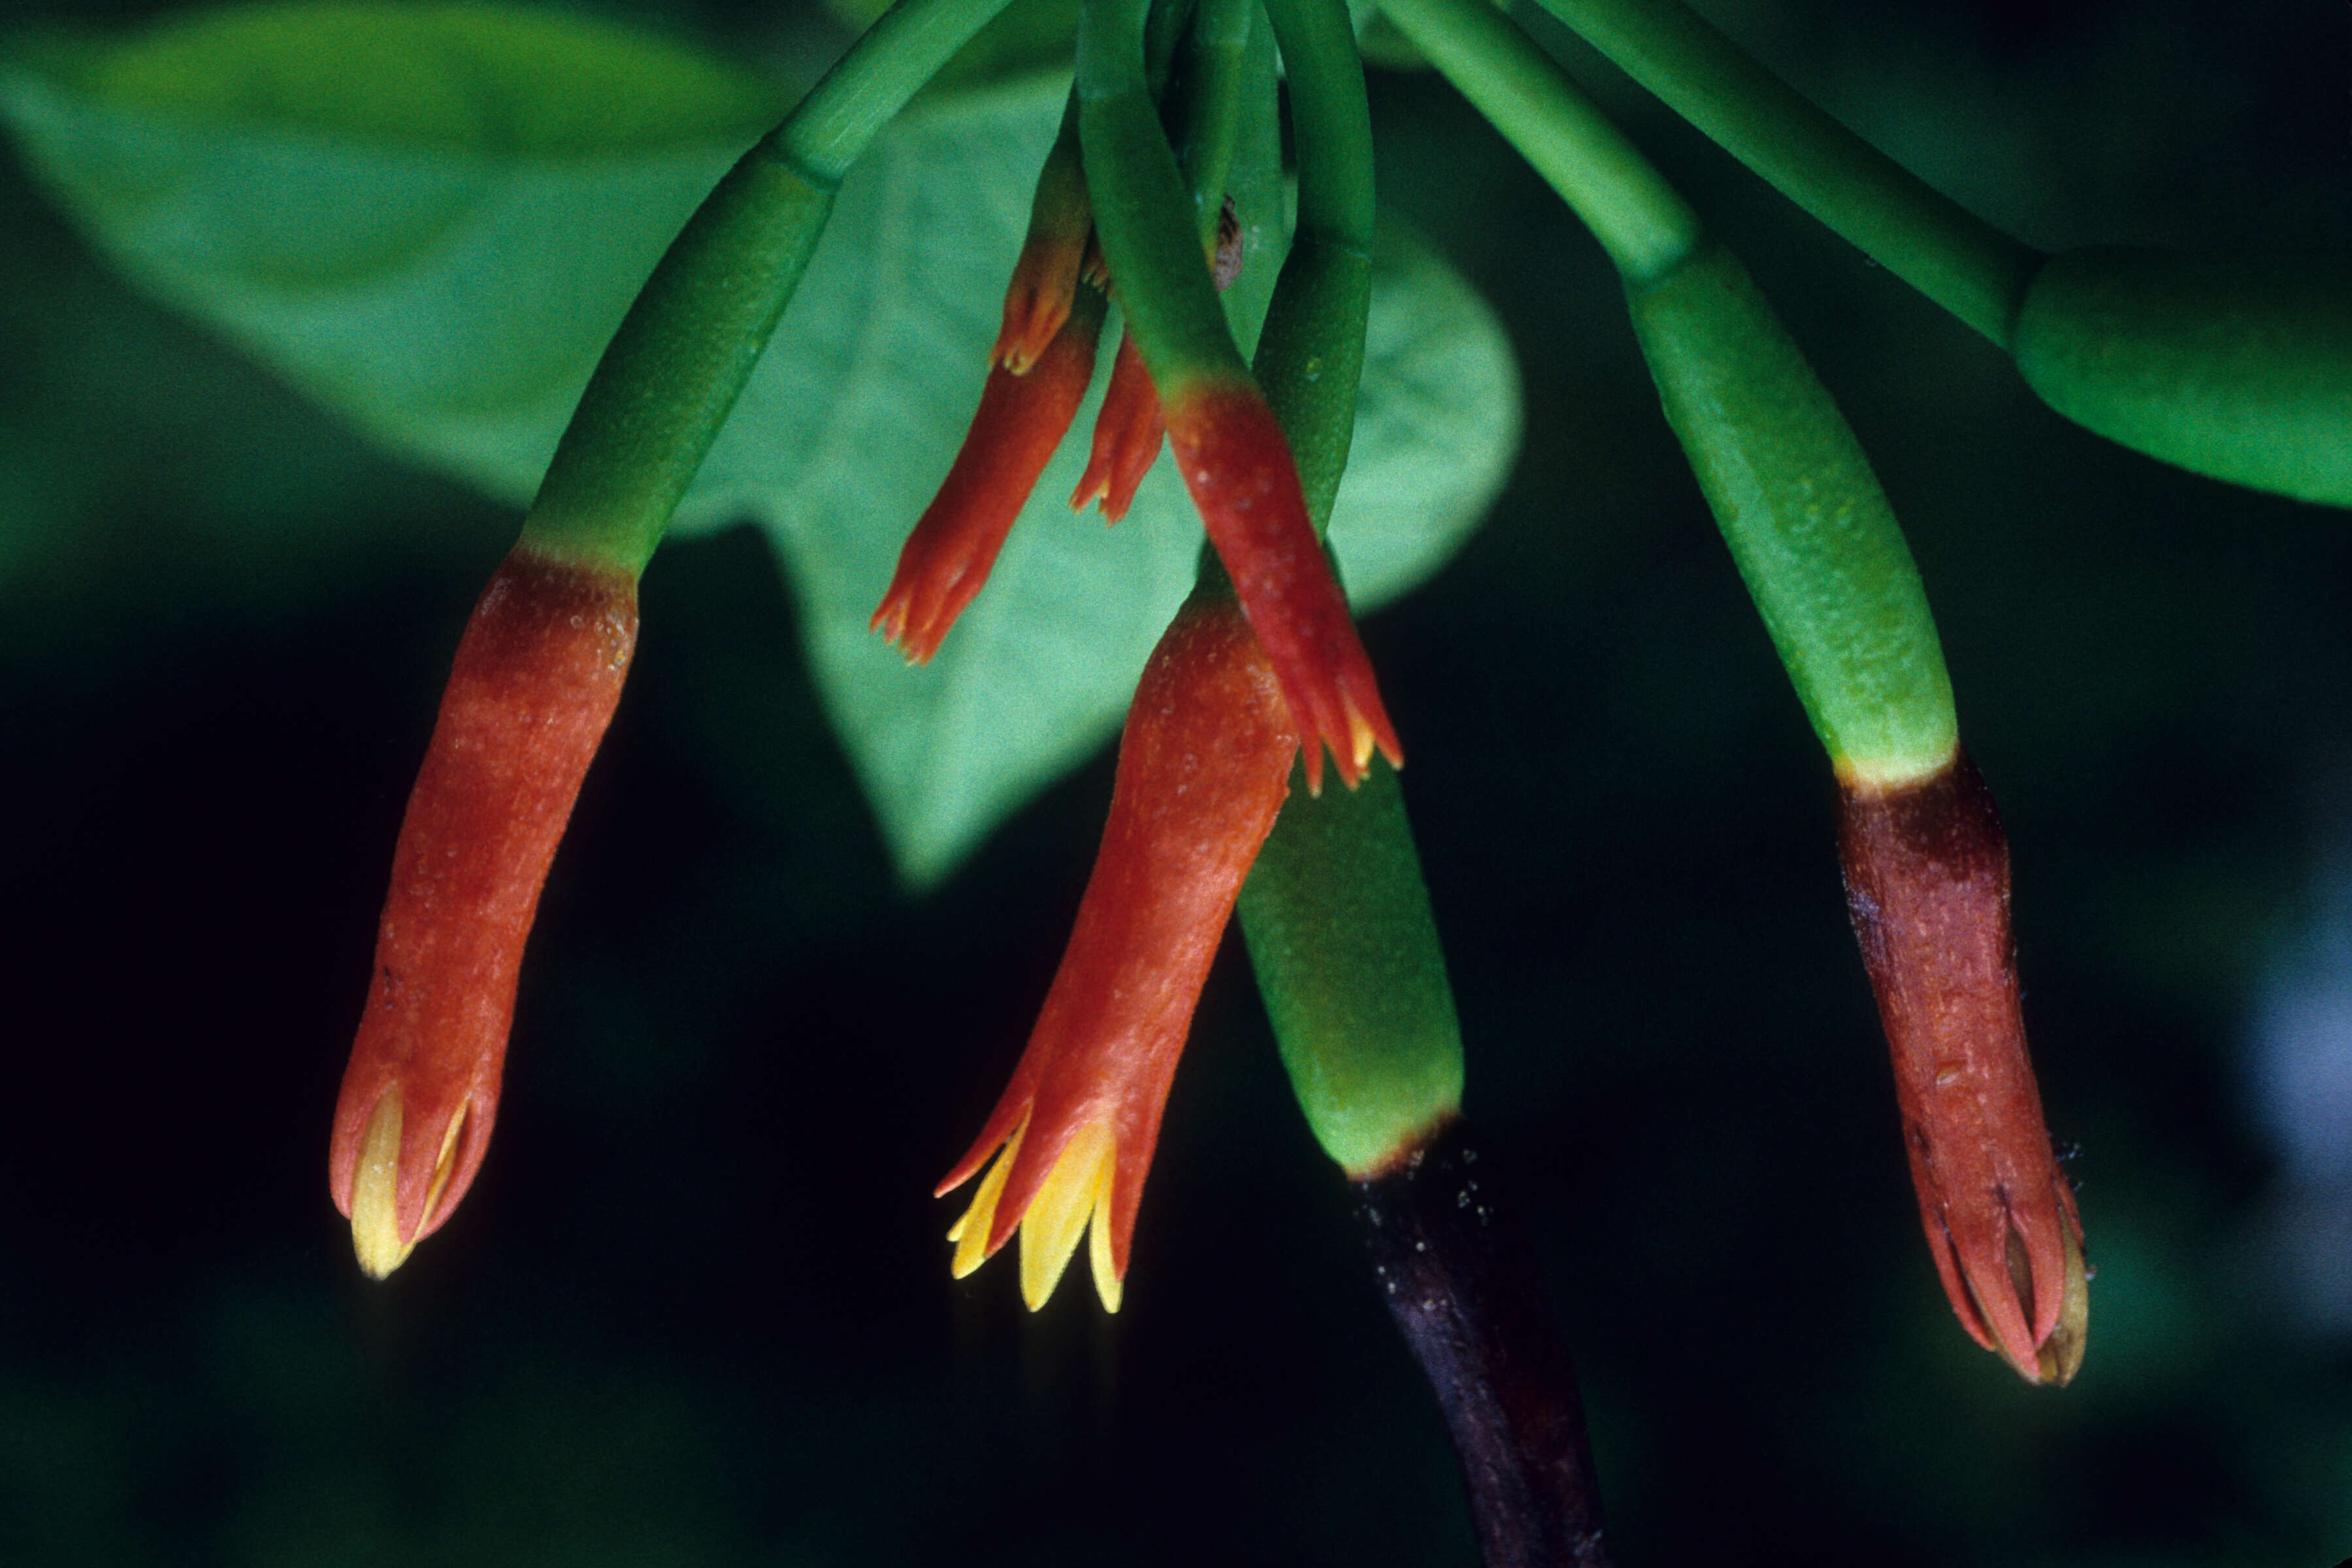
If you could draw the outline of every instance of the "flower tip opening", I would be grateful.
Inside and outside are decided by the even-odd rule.
[[[395,1084],[379,1099],[362,1136],[348,1205],[356,1258],[362,1271],[374,1279],[384,1279],[408,1258],[417,1241],[435,1228],[435,1217],[453,1173],[470,1107],[461,1106],[445,1133],[425,1194],[422,1216],[413,1232],[404,1238],[398,1216],[403,1120],[402,1091]]]
[[[1322,786],[1323,752],[1328,743],[1335,768],[1342,784],[1351,791],[1360,786],[1368,771],[1375,750],[1394,768],[1402,768],[1403,760],[1401,744],[1375,694],[1369,716],[1351,693],[1343,691],[1340,698],[1345,744],[1329,730],[1306,739],[1302,757],[1309,795],[1319,798]]]
[[[1352,789],[1367,772],[1371,755],[1376,748],[1392,769],[1401,769],[1404,763],[1400,741],[1375,691],[1370,695],[1370,712],[1359,702],[1353,690],[1343,690],[1341,700],[1353,766],[1348,781]]]
[[[2062,1176],[2056,1178],[2056,1236],[2030,1238],[2014,1211],[2005,1215],[2000,1257],[1976,1256],[1947,1227],[1939,1262],[1950,1300],[1966,1331],[1981,1345],[1998,1355],[2030,1385],[2064,1386],[2079,1371],[2087,1344],[2088,1277],[2073,1196]],[[2040,1231],[2035,1216],[2027,1216],[2025,1225]]]
[[[950,1229],[946,1238],[955,1245],[950,1266],[951,1277],[961,1279],[975,1272],[1017,1229],[1020,1238],[1020,1286],[1024,1304],[1034,1313],[1051,1297],[1076,1250],[1080,1236],[1090,1229],[1089,1263],[1097,1294],[1107,1310],[1117,1313],[1122,1300],[1122,1279],[1113,1252],[1110,1206],[1116,1170],[1116,1135],[1107,1121],[1092,1121],[1076,1131],[1023,1211],[1000,1226],[997,1212],[1028,1127],[1025,1120],[996,1154],[966,1211]],[[942,1193],[968,1178],[968,1171],[943,1183]]]
[[[1071,422],[1092,377],[1102,301],[1094,296],[1071,310],[1028,374],[1017,375],[1001,364],[985,377],[981,400],[950,468],[901,549],[890,583],[869,625],[916,665],[928,663],[967,606],[982,590],[1010,531]]]
[[[1034,238],[1025,246],[1008,283],[999,335],[992,350],[990,363],[1017,377],[1026,375],[1045,354],[1071,315],[1080,275],[1087,229],[1080,226],[1076,241],[1066,233]]]
[[[1107,525],[1118,522],[1130,509],[1142,482],[1157,460],[1165,438],[1165,426],[1160,401],[1131,331],[1122,339],[1092,436],[1087,466],[1071,500],[1074,511],[1098,501]]]
[[[1033,369],[1066,319],[1070,306],[1066,295],[1055,309],[1055,301],[1037,300],[1016,320],[1013,306],[1008,301],[1005,322],[992,353],[990,363],[1014,376],[1024,376]]]
[[[895,582],[869,622],[869,632],[879,632],[886,645],[898,648],[908,664],[918,666],[927,665],[937,651],[940,639],[930,625],[912,626],[914,592],[911,584]]]

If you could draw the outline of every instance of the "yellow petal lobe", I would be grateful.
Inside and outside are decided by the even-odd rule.
[[[1061,1278],[1089,1220],[1107,1209],[1117,1141],[1109,1123],[1098,1121],[1086,1123],[1072,1136],[1022,1219],[1020,1252],[1021,1288],[1024,1301],[1032,1311],[1040,1309]],[[1107,1256],[1097,1268],[1098,1287],[1108,1262]]]
[[[946,1238],[957,1245],[950,1262],[951,1278],[963,1279],[975,1270],[989,1256],[987,1241],[998,1203],[1026,1131],[1025,1117],[991,1164],[965,1213],[950,1230]]]
[[[383,1279],[407,1259],[419,1236],[401,1238],[397,1216],[397,1193],[404,1115],[400,1089],[396,1084],[380,1098],[362,1137],[352,1191],[351,1216],[355,1253],[362,1270],[373,1279]],[[445,1131],[427,1191],[419,1234],[429,1228],[454,1170],[460,1139],[470,1110],[462,1106]]]
[[[401,1093],[395,1086],[380,1098],[363,1134],[352,1194],[351,1219],[354,1249],[360,1268],[373,1279],[383,1279],[405,1261],[414,1242],[403,1242],[398,1234],[395,1203],[402,1123]]]

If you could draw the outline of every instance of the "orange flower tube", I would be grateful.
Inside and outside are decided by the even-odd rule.
[[[1020,374],[1001,363],[991,370],[964,442],[935,497],[903,546],[891,583],[870,624],[916,664],[929,662],[961,612],[979,593],[1019,513],[1070,425],[1092,378],[1105,302],[1099,292],[1081,283],[1072,307],[1041,356]]]
[[[1098,501],[1106,523],[1117,523],[1130,508],[1140,484],[1160,454],[1165,428],[1158,397],[1133,337],[1126,334],[1121,341],[1093,434],[1088,463],[1070,500],[1073,511]]]
[[[1033,1310],[1045,1302],[1091,1223],[1090,1265],[1105,1308],[1118,1310],[1141,1192],[1165,1103],[1202,984],[1241,888],[1281,807],[1299,740],[1269,661],[1235,603],[1223,591],[1197,592],[1165,633],[1143,672],[1122,737],[1110,816],[1070,941],[1024,1054],[977,1141],[936,1189],[944,1195],[996,1159],[954,1230],[953,1273],[962,1278],[1022,1230],[1022,1293]]]
[[[1228,381],[1204,378],[1162,396],[1169,438],[1204,527],[1275,668],[1306,740],[1305,773],[1310,792],[1320,792],[1322,747],[1328,743],[1343,781],[1352,787],[1362,775],[1375,747],[1395,766],[1402,763],[1402,749],[1346,602],[1308,517],[1295,463],[1276,416],[1254,384],[1243,377]]]
[[[476,605],[457,653],[430,745],[406,808],[380,926],[372,984],[338,1100],[331,1150],[331,1194],[351,1222],[361,1267],[382,1279],[447,1218],[478,1173],[492,1131],[521,954],[547,873],[587,769],[613,715],[633,651],[637,624],[634,573],[567,562],[519,546],[500,566]]]

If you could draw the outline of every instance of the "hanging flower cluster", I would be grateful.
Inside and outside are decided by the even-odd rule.
[[[1320,720],[1306,735],[1311,788],[1327,743],[1352,786],[1378,746],[1395,763],[1401,753],[1310,518],[1286,441],[1248,373],[1220,365],[1190,395],[1164,408],[1138,331],[1130,328],[1118,350],[1073,509],[1098,500],[1108,521],[1123,516],[1168,433],[1219,556],[1148,660],[1125,725],[1109,819],[1067,949],[1025,1054],[975,1143],[939,1186],[941,1195],[987,1171],[951,1236],[955,1275],[968,1275],[1019,1231],[1022,1295],[1033,1310],[1046,1300],[1090,1226],[1092,1278],[1106,1309],[1118,1308],[1142,1189],[1169,1090],[1207,971],[1254,861],[1275,824],[1303,737],[1297,711]],[[1070,188],[1079,142],[1066,132],[1043,170],[980,406],[946,479],[908,541],[873,625],[918,664],[929,659],[973,595],[1073,417],[1091,375],[1108,278],[1083,190]],[[1239,228],[1223,201],[1209,202],[1216,219],[1205,263],[1220,289],[1242,265]]]
[[[1087,1234],[1097,1295],[1117,1310],[1160,1116],[1208,966],[1238,904],[1285,1059],[1316,1135],[1354,1180],[1389,1180],[1458,1118],[1462,1052],[1443,962],[1392,778],[1402,752],[1319,531],[1346,461],[1370,283],[1370,127],[1350,23],[1329,0],[1087,0],[1072,104],[1041,174],[975,415],[938,491],[909,532],[870,625],[916,665],[931,659],[975,595],[1092,385],[1111,305],[1126,323],[1072,507],[1123,517],[1165,443],[1214,553],[1144,668],[1123,732],[1109,818],[1068,947],[1010,1084],[939,1193],[978,1183],[950,1237],[960,1277],[1020,1234],[1023,1296],[1041,1305]],[[1467,92],[1529,148],[1615,260],[1664,406],[1836,771],[1849,904],[1892,1054],[1905,1138],[1936,1268],[1966,1329],[2032,1382],[2066,1382],[2082,1357],[2089,1279],[2073,1192],[2053,1159],[2025,1045],[2008,921],[2008,853],[1988,791],[1960,750],[1949,685],[1916,566],[1852,433],[1737,261],[1504,17],[1473,0],[1393,0],[1391,16]],[[635,583],[792,293],[856,151],[987,15],[949,0],[908,0],[940,26],[884,27],[728,175],[663,259],[590,384],[524,530],[468,623],[397,847],[370,993],[335,1117],[330,1183],[366,1270],[383,1276],[446,1218],[480,1166],[495,1112],[521,952],[557,841],[617,699],[635,636]],[[1274,90],[1267,22],[1283,46],[1298,165],[1296,221],[1254,366],[1243,360],[1218,300],[1246,258],[1224,198],[1240,81]],[[1327,751],[1349,791],[1321,795]],[[1290,799],[1295,761],[1312,799]]]

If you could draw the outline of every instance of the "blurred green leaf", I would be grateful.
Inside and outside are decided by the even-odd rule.
[[[82,104],[143,112],[236,135],[268,132],[348,139],[382,152],[403,148],[522,157],[615,153],[758,134],[786,107],[770,83],[658,37],[562,13],[479,5],[335,3],[273,3],[202,13],[119,41],[71,35],[46,38],[38,68]]]
[[[772,114],[756,80],[600,24],[482,7],[334,5],[231,11],[0,80],[0,110],[56,195],[114,262],[397,450],[521,505],[530,495],[590,369],[640,282],[702,194]],[[1001,818],[1099,744],[1116,724],[1143,660],[1191,581],[1200,530],[1165,460],[1116,531],[1068,513],[1089,415],[1045,477],[982,595],[929,668],[909,670],[866,628],[905,534],[948,467],[976,400],[1034,175],[1062,108],[1064,82],[1037,79],[928,100],[888,131],[853,175],[793,306],[677,517],[686,531],[757,520],[788,562],[817,679],[905,875],[919,885],[940,878]],[[1436,569],[1480,517],[1505,474],[1518,435],[1516,374],[1498,326],[1464,283],[1426,253],[1392,242],[1380,258],[1356,448],[1331,536],[1360,605],[1378,605]]]

